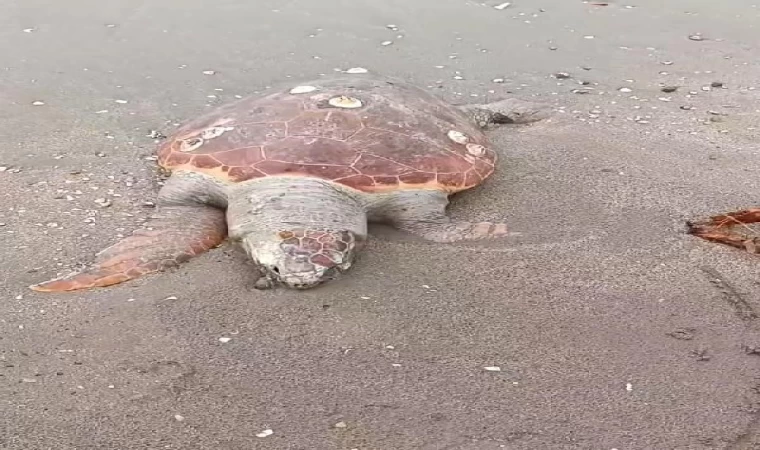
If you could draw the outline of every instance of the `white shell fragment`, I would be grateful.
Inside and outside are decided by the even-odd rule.
[[[503,10],[511,6],[511,4],[510,2],[507,2],[494,6],[494,9],[501,10]]]
[[[220,136],[228,131],[234,130],[234,127],[225,127],[217,126],[204,130],[201,134],[201,139],[206,140],[210,140]]]
[[[345,96],[340,96],[338,97],[333,97],[328,101],[329,105],[334,107],[351,109],[356,108],[363,106],[362,102],[356,98]]]
[[[273,434],[273,430],[270,429],[266,429],[261,432],[256,434],[256,436],[260,438],[264,438],[269,436]]]
[[[46,104],[42,101],[35,101],[31,103],[33,104],[31,105],[36,106],[41,106]]]
[[[483,146],[478,144],[468,143],[466,147],[468,153],[474,156],[482,156],[485,152],[485,147]]]
[[[500,372],[501,370],[502,369],[498,366],[486,366],[488,367],[484,367],[484,370],[492,372]]]
[[[317,88],[313,86],[296,86],[289,91],[290,94],[300,94],[312,92],[317,90]]]
[[[351,74],[361,74],[368,73],[368,71],[366,68],[358,67],[353,67],[355,68],[350,68],[345,71],[346,73]]]
[[[466,144],[469,140],[468,136],[461,132],[454,130],[452,130],[447,133],[449,139],[459,144]]]
[[[180,146],[179,151],[184,152],[189,152],[193,151],[197,149],[203,145],[205,141],[198,137],[182,140]]]

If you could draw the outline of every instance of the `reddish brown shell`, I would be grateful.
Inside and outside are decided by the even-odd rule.
[[[227,182],[239,182],[258,177],[281,175],[311,176],[331,180],[361,191],[372,192],[416,188],[441,189],[451,193],[475,186],[493,172],[496,156],[482,130],[458,109],[421,89],[394,80],[366,76],[315,81],[300,84],[317,88],[305,93],[291,93],[294,85],[267,96],[247,98],[222,107],[182,127],[161,146],[158,152],[159,163],[168,170],[189,170],[207,173]],[[333,107],[329,100],[341,96],[359,100],[363,106],[356,108]]]

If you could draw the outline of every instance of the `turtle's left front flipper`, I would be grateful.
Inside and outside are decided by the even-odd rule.
[[[715,216],[707,219],[688,223],[689,233],[703,239],[728,245],[738,248],[746,250],[751,253],[760,253],[760,233],[755,229],[749,227],[750,224],[760,223],[760,208],[753,208]]]
[[[139,277],[146,274],[157,272],[176,266],[222,243],[226,239],[227,229],[224,211],[213,206],[199,204],[190,206],[171,205],[162,207],[146,224],[143,228],[97,254],[95,261],[83,270],[61,278],[30,286],[32,290],[43,292],[54,292],[69,291],[113,285]]]
[[[385,200],[373,214],[376,219],[389,223],[398,229],[430,241],[445,243],[461,241],[493,239],[518,234],[508,231],[506,224],[502,223],[457,221],[450,218],[446,212],[448,197],[446,193],[432,190],[424,190],[416,191],[411,190],[399,192]]]

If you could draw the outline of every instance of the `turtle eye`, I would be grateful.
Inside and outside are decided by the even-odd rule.
[[[273,266],[271,269],[274,273],[279,274],[280,274],[280,271],[278,267],[277,266]]]

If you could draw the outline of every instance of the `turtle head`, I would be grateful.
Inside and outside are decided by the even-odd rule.
[[[244,246],[263,272],[263,277],[272,283],[295,289],[310,289],[331,280],[350,268],[363,241],[355,233],[348,231],[327,231],[295,229],[275,233],[268,241],[244,239]]]

